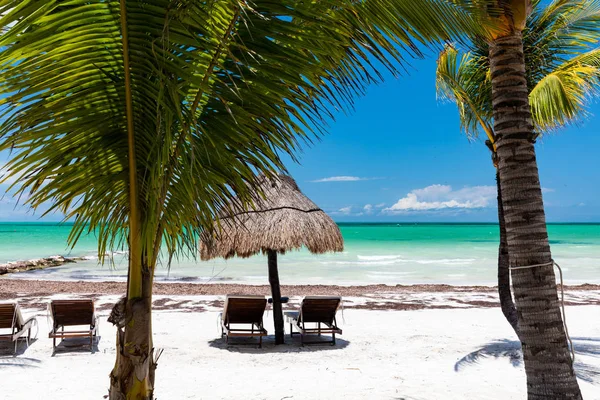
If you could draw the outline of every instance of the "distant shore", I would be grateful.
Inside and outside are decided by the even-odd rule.
[[[12,273],[22,272],[60,266],[69,263],[75,263],[75,262],[87,259],[83,257],[67,257],[56,255],[55,256],[26,260],[17,261],[0,264],[0,275]]]

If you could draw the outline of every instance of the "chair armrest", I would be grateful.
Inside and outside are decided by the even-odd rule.
[[[99,317],[96,315],[94,315],[94,319],[93,321],[94,323],[92,327],[91,332],[94,335],[98,335],[99,333]]]
[[[29,317],[31,318],[27,319],[23,325],[23,330],[31,328],[32,325],[35,320],[37,323],[36,317]]]
[[[222,329],[226,332],[229,332],[229,328],[222,319],[221,321],[221,325]]]
[[[16,332],[12,335],[12,340],[16,340],[20,337],[24,336],[28,334],[28,330],[30,330],[34,321],[36,321],[36,317],[32,317],[25,321],[25,322],[21,328]]]

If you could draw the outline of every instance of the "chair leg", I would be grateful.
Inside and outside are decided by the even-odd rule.
[[[14,354],[15,356],[17,352],[18,341],[18,337],[15,341]]]
[[[321,336],[321,324],[322,323],[318,322],[318,335]]]
[[[260,334],[259,341],[259,348],[262,348],[262,340],[263,336],[261,335]]]
[[[335,346],[336,342],[335,333],[333,333],[332,336],[332,346]]]

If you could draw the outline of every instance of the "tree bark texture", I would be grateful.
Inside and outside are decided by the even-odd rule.
[[[502,312],[519,338],[518,321],[517,312],[514,303],[511,291],[510,282],[509,255],[506,234],[506,229],[502,201],[502,192],[498,170],[496,174],[497,190],[498,212],[500,235],[500,239],[498,255],[498,286],[499,298]]]
[[[281,299],[281,295],[278,271],[277,262],[277,253],[273,250],[268,250],[268,263],[269,281],[271,288],[273,303],[272,302],[275,333],[275,339],[276,345],[284,344],[284,324]]]
[[[497,139],[497,151],[499,159],[499,173],[510,263],[511,267],[546,264],[552,261],[546,226],[541,189],[534,146],[533,126],[529,104],[524,60],[522,35],[519,32],[493,40],[489,52],[493,94],[494,128]],[[553,266],[547,266],[513,270],[511,274],[517,311],[519,332],[523,351],[529,400],[566,399],[582,399],[574,370],[561,315]]]
[[[143,294],[141,298],[129,298],[125,297],[115,305],[108,321],[117,326],[117,353],[115,366],[110,375],[110,385],[109,400],[153,400],[153,394],[155,370],[157,366],[152,343],[151,316],[151,298],[152,278],[149,272],[143,274]]]

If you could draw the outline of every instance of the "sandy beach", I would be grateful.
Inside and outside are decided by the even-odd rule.
[[[155,289],[153,326],[156,349],[164,349],[157,372],[155,396],[159,399],[368,399],[526,399],[525,378],[518,341],[499,310],[495,289],[491,287],[454,287],[446,285],[390,286],[382,285],[344,287],[327,285],[311,286],[283,286],[281,291],[291,299],[284,309],[296,309],[304,294],[341,294],[344,299],[344,308],[338,312],[339,323],[344,332],[335,346],[319,345],[302,347],[297,336],[292,339],[286,333],[286,345],[275,347],[273,336],[267,337],[262,350],[251,346],[227,346],[220,337],[218,319],[225,293],[268,294],[268,286],[231,285],[157,284]],[[17,298],[23,307],[25,316],[37,316],[39,332],[28,348],[21,343],[17,357],[13,357],[11,347],[4,345],[0,350],[0,370],[4,388],[3,399],[14,400],[27,398],[102,399],[108,392],[108,375],[115,359],[114,339],[116,330],[106,320],[112,304],[123,294],[123,284],[111,282],[52,282],[0,279],[0,301]],[[600,400],[600,287],[596,285],[566,287],[567,318],[576,353],[575,364],[584,398]],[[92,353],[77,342],[63,342],[52,357],[52,341],[46,337],[49,330],[46,305],[52,298],[95,298],[100,319],[100,338]],[[264,319],[269,335],[273,333],[272,314],[268,308]]]

